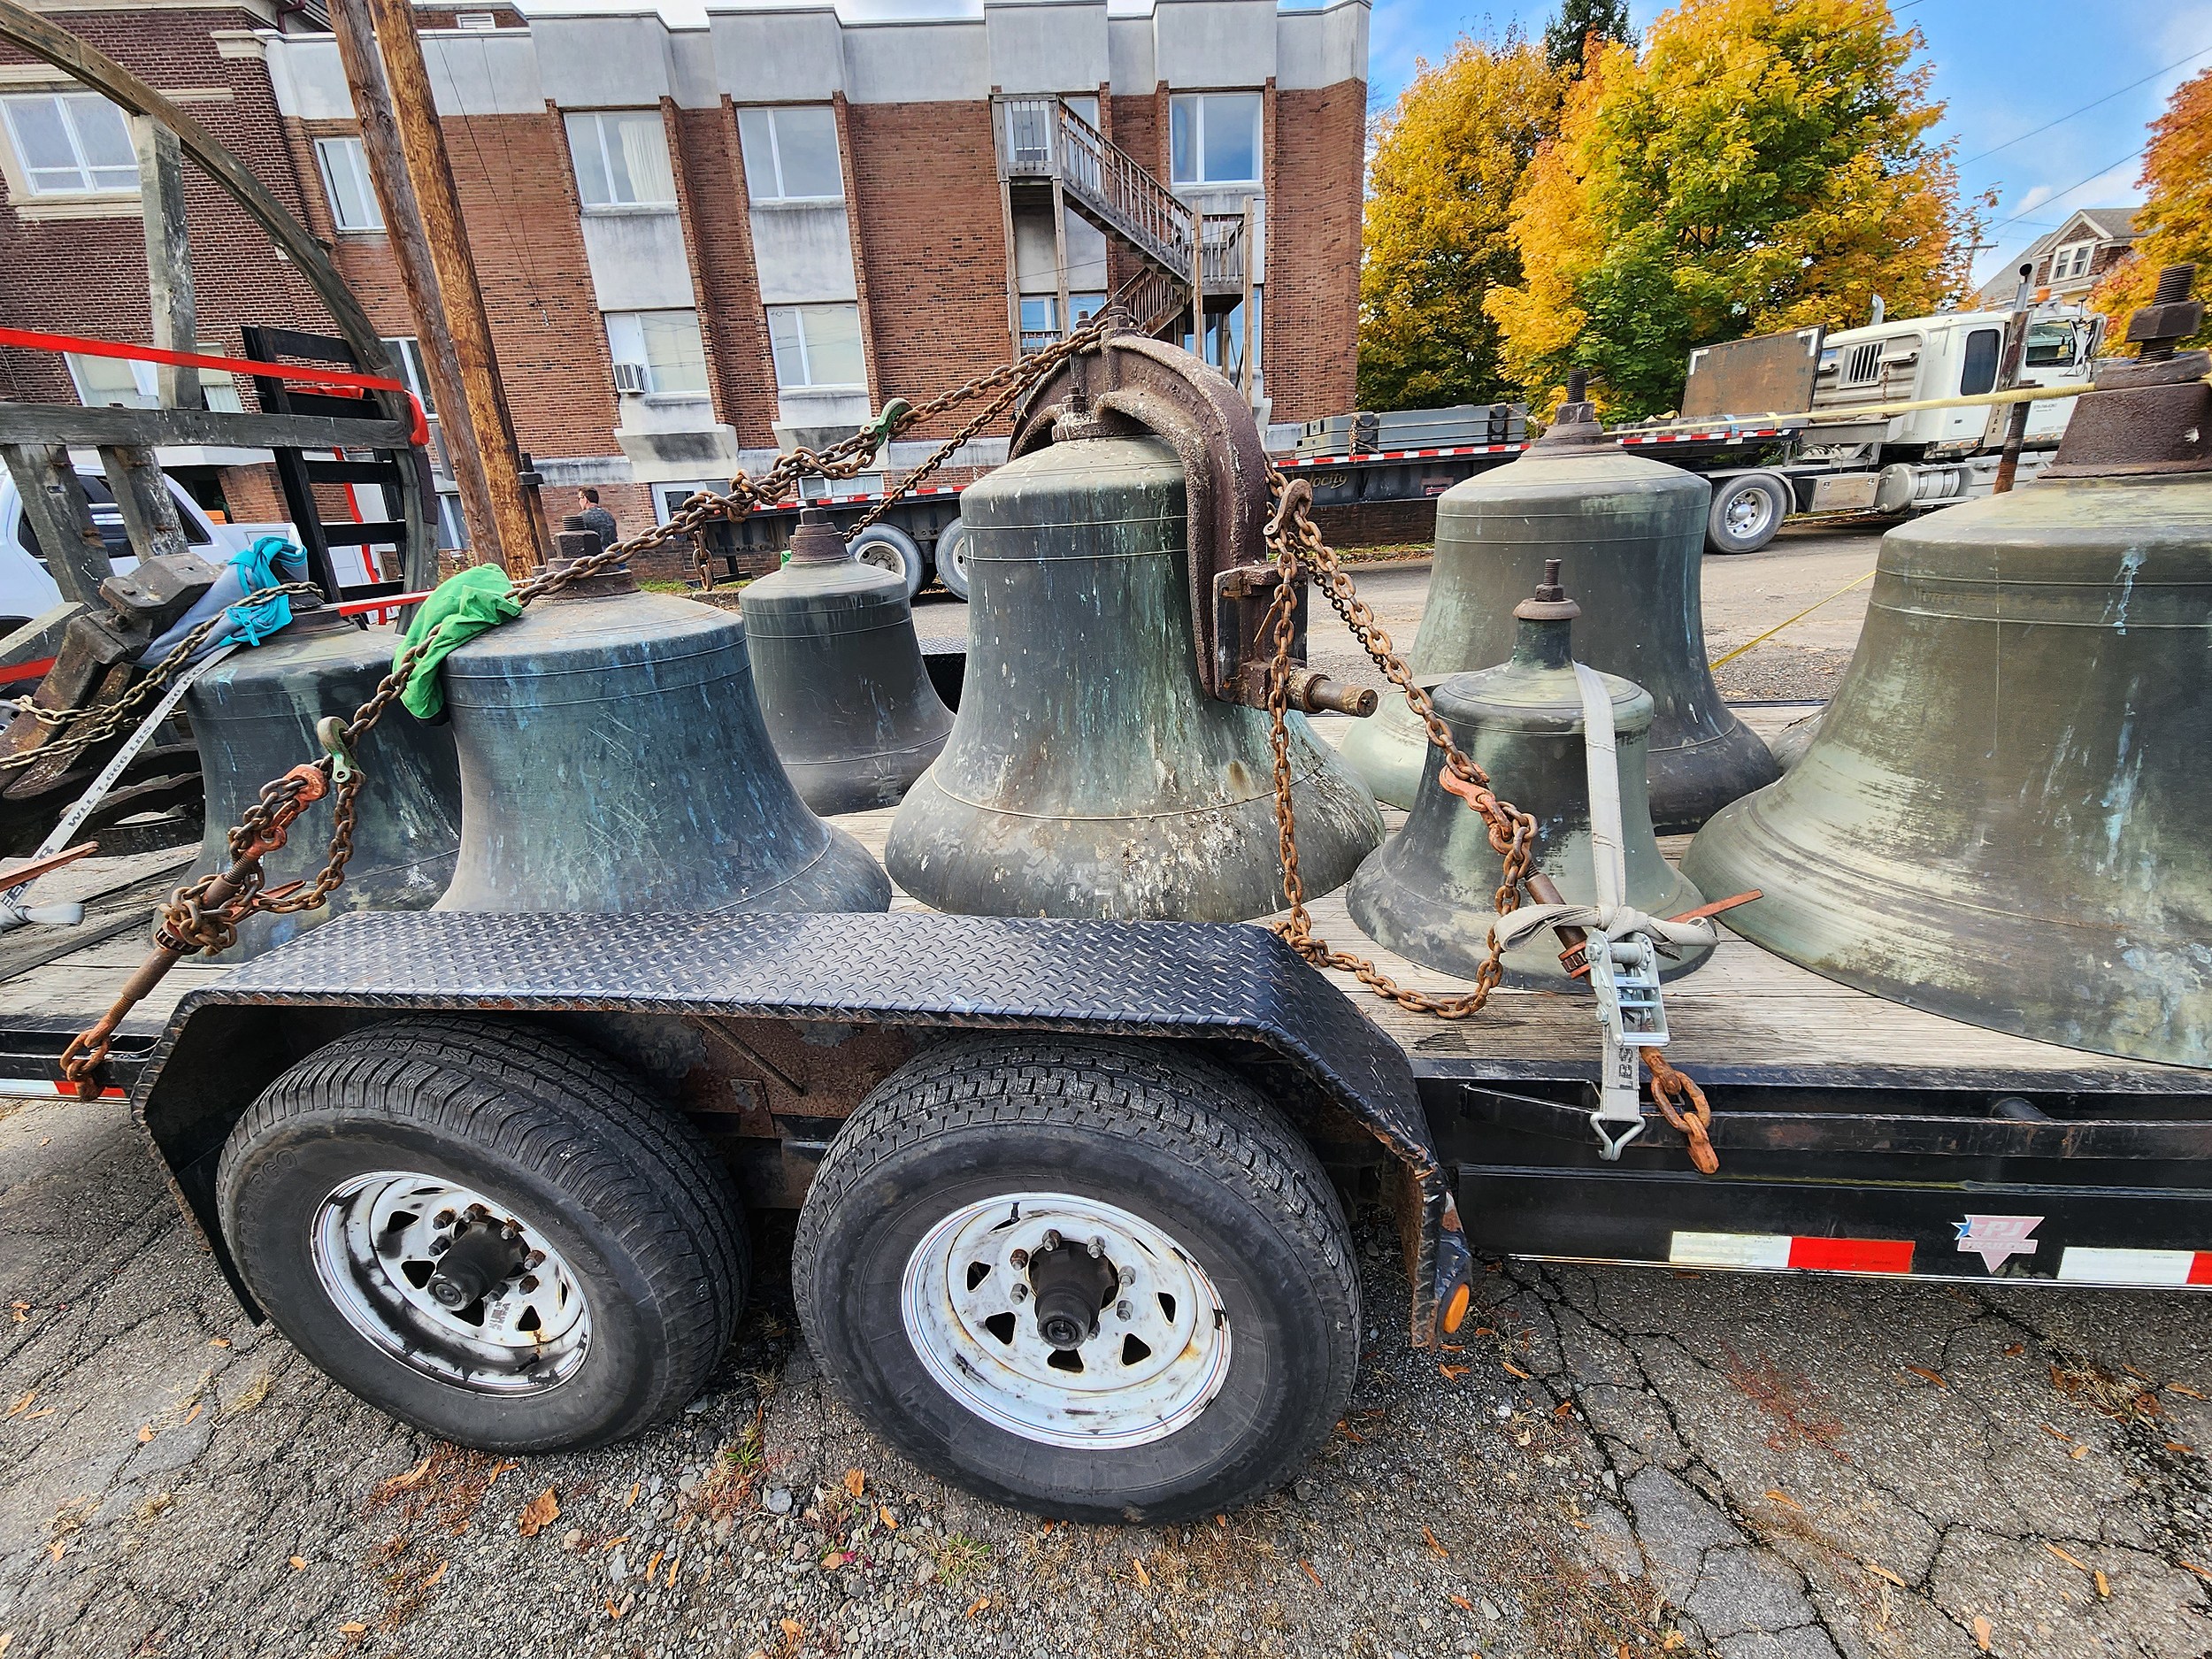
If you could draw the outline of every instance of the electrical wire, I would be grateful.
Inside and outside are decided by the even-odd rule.
[[[2067,188],[2045,198],[2008,218],[1983,227],[1984,231],[1995,231],[2022,220],[2027,213],[2040,210],[2064,198],[2094,182],[2114,169],[2142,155],[2147,148],[2146,144],[2138,147],[2116,161],[2102,167]]]
[[[2212,46],[2207,46],[2117,89],[2001,143],[1964,158],[1956,165],[1963,166],[1988,157],[2053,128],[2212,52]]]

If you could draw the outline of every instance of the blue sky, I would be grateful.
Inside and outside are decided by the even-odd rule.
[[[1915,0],[1895,7],[1901,20],[1920,27],[1935,69],[1934,95],[1948,105],[1941,133],[1956,140],[1963,190],[1998,189],[1993,248],[1983,250],[1975,270],[1978,282],[2004,269],[2009,257],[2076,207],[2134,203],[2145,127],[2179,81],[2212,64],[2212,0]],[[1459,35],[1493,35],[1515,24],[1534,35],[1555,9],[1555,3],[1483,4],[1463,0],[1376,0],[1371,35],[1371,89],[1380,104],[1396,96],[1421,58],[1441,58]],[[1640,0],[1631,10],[1637,27],[1645,27],[1666,7]],[[2099,98],[2106,101],[2041,133],[2033,130]]]

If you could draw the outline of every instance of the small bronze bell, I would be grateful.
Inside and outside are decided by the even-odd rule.
[[[833,814],[895,805],[943,747],[954,718],[933,688],[920,651],[903,578],[855,558],[823,510],[807,507],[801,514],[787,566],[747,585],[742,593],[742,612],[756,687],[769,734],[787,774],[814,812]]]
[[[1590,903],[1597,899],[1584,708],[1572,656],[1572,624],[1583,612],[1558,584],[1559,560],[1550,560],[1534,595],[1516,607],[1517,635],[1511,659],[1497,667],[1449,677],[1432,693],[1432,703],[1463,750],[1489,775],[1498,793],[1536,818],[1533,872],[1551,878],[1564,902]],[[1380,945],[1425,966],[1471,979],[1487,957],[1500,864],[1482,819],[1440,784],[1443,751],[1430,744],[1418,795],[1404,828],[1363,863],[1346,893],[1352,918]],[[1611,697],[1627,905],[1662,918],[1700,907],[1703,900],[1694,886],[1666,864],[1653,831],[1647,798],[1646,748],[1653,718],[1653,699],[1639,686],[1610,674],[1601,676]],[[1548,932],[1505,953],[1508,984],[1558,989],[1571,981]],[[1687,972],[1709,955],[1710,946],[1692,946],[1661,964],[1663,978]]]
[[[293,599],[293,620],[257,646],[238,651],[201,675],[184,699],[201,756],[208,805],[198,874],[231,867],[227,833],[269,781],[323,754],[315,726],[326,715],[350,716],[391,670],[392,635],[365,631],[334,609]],[[426,910],[444,893],[453,872],[460,837],[461,787],[452,733],[394,711],[362,737],[357,757],[373,781],[357,795],[354,849],[341,884],[317,910],[288,914],[256,913],[240,927],[238,942],[217,959],[237,962],[267,950],[333,915],[362,909]],[[297,820],[283,847],[263,858],[267,887],[314,879],[326,860],[334,803],[326,798]]]

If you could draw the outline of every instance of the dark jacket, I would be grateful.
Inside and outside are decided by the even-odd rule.
[[[598,537],[603,550],[618,539],[619,534],[616,519],[603,505],[593,504],[575,516]]]

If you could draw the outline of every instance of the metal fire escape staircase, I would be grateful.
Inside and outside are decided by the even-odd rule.
[[[1252,281],[1250,209],[1236,214],[1207,214],[1187,204],[1056,96],[1000,97],[996,128],[1001,174],[1009,187],[1049,185],[1066,206],[1140,258],[1141,267],[1110,296],[1145,334],[1178,334],[1185,317],[1202,317],[1204,296],[1238,296],[1249,302]]]

